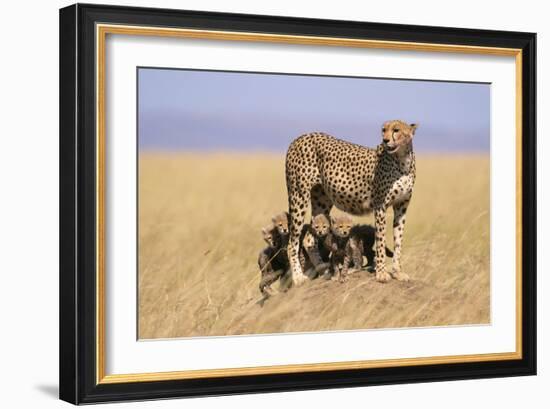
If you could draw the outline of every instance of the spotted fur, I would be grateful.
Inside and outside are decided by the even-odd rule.
[[[305,260],[302,260],[305,256],[316,272],[313,276],[317,276],[319,272],[323,273],[321,265],[328,267],[330,252],[330,247],[327,243],[326,239],[330,232],[330,220],[323,214],[319,214],[312,218],[312,221],[310,225],[304,225],[303,234],[303,238],[301,241],[301,246],[303,250],[300,255],[300,263],[303,264]],[[311,273],[307,275],[311,278],[313,278]]]
[[[329,240],[331,248],[330,263],[332,275],[332,279],[342,282],[346,281],[352,261],[350,243],[350,233],[354,223],[350,217],[346,215],[340,216],[331,216],[331,234]]]
[[[406,211],[412,195],[416,173],[412,141],[417,125],[395,120],[384,123],[382,130],[382,143],[373,149],[350,143],[320,132],[308,133],[297,138],[290,144],[286,157],[286,179],[289,203],[290,231],[288,249],[293,283],[299,284],[308,278],[303,274],[299,260],[300,241],[307,209],[311,204],[312,217],[323,213],[328,217],[333,206],[353,215],[364,215],[374,211],[375,221],[376,280],[386,282],[393,278],[400,280],[408,280],[408,275],[403,272],[401,266],[401,251]],[[395,246],[391,276],[385,271],[385,252],[386,214],[389,207],[393,207],[394,213],[393,229]]]

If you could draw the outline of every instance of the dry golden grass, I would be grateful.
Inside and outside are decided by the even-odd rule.
[[[417,182],[409,210],[404,240],[403,269],[413,278],[408,284],[394,281],[381,285],[367,272],[357,273],[345,284],[322,280],[314,280],[268,299],[262,307],[259,303],[257,255],[263,245],[259,229],[269,222],[271,215],[285,209],[287,205],[283,155],[257,154],[144,154],[140,157],[139,202],[139,338],[153,338],[403,327],[488,323],[490,318],[489,221],[489,156],[462,155],[417,156]],[[372,215],[356,220],[372,224]],[[388,244],[392,247],[391,230],[388,230]]]

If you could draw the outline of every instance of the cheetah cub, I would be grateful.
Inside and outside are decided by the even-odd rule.
[[[305,225],[303,231],[303,237],[301,241],[301,246],[303,250],[300,253],[300,263],[304,271],[308,270],[308,277],[314,278],[325,273],[329,268],[330,255],[331,249],[327,239],[330,234],[330,222],[328,218],[325,214],[320,214],[313,217],[310,225]]]
[[[358,225],[354,225],[351,229],[350,234],[350,247],[353,269],[361,270],[363,267],[363,257],[367,258],[367,270],[374,271],[375,255],[374,247],[375,241],[375,229],[372,225],[366,224],[362,224]],[[393,257],[393,253],[386,245],[385,252],[387,257]]]
[[[272,217],[272,222],[274,226],[277,230],[280,236],[285,239],[288,240],[289,232],[289,226],[290,222],[289,217],[289,213],[285,211],[278,214]]]
[[[261,276],[259,287],[260,292],[265,296],[269,296],[271,292],[271,285],[281,277],[289,268],[289,264],[287,252],[287,248],[289,232],[288,225],[288,213],[284,212],[277,215],[273,216],[271,224],[262,229],[262,237],[267,245],[260,253],[258,257],[258,265],[260,270]]]
[[[353,226],[353,222],[351,218],[345,214],[341,216],[331,216],[331,234],[329,239],[331,251],[330,262],[332,274],[332,280],[343,282],[347,281],[349,270],[352,260],[351,254],[350,233]]]

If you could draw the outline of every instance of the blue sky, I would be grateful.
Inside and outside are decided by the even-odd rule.
[[[321,130],[339,138],[368,146],[374,146],[380,142],[382,122],[391,119],[399,119],[420,124],[414,142],[415,150],[426,152],[488,152],[490,129],[490,84],[338,77],[289,75],[140,68],[138,72],[138,133],[140,150],[179,151],[267,151],[284,152],[291,140],[303,133]]]

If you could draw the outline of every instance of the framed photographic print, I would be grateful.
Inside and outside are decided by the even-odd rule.
[[[60,10],[60,398],[74,404],[114,401],[327,388],[536,374],[536,297],[535,34],[527,33],[93,5],[74,5]]]

